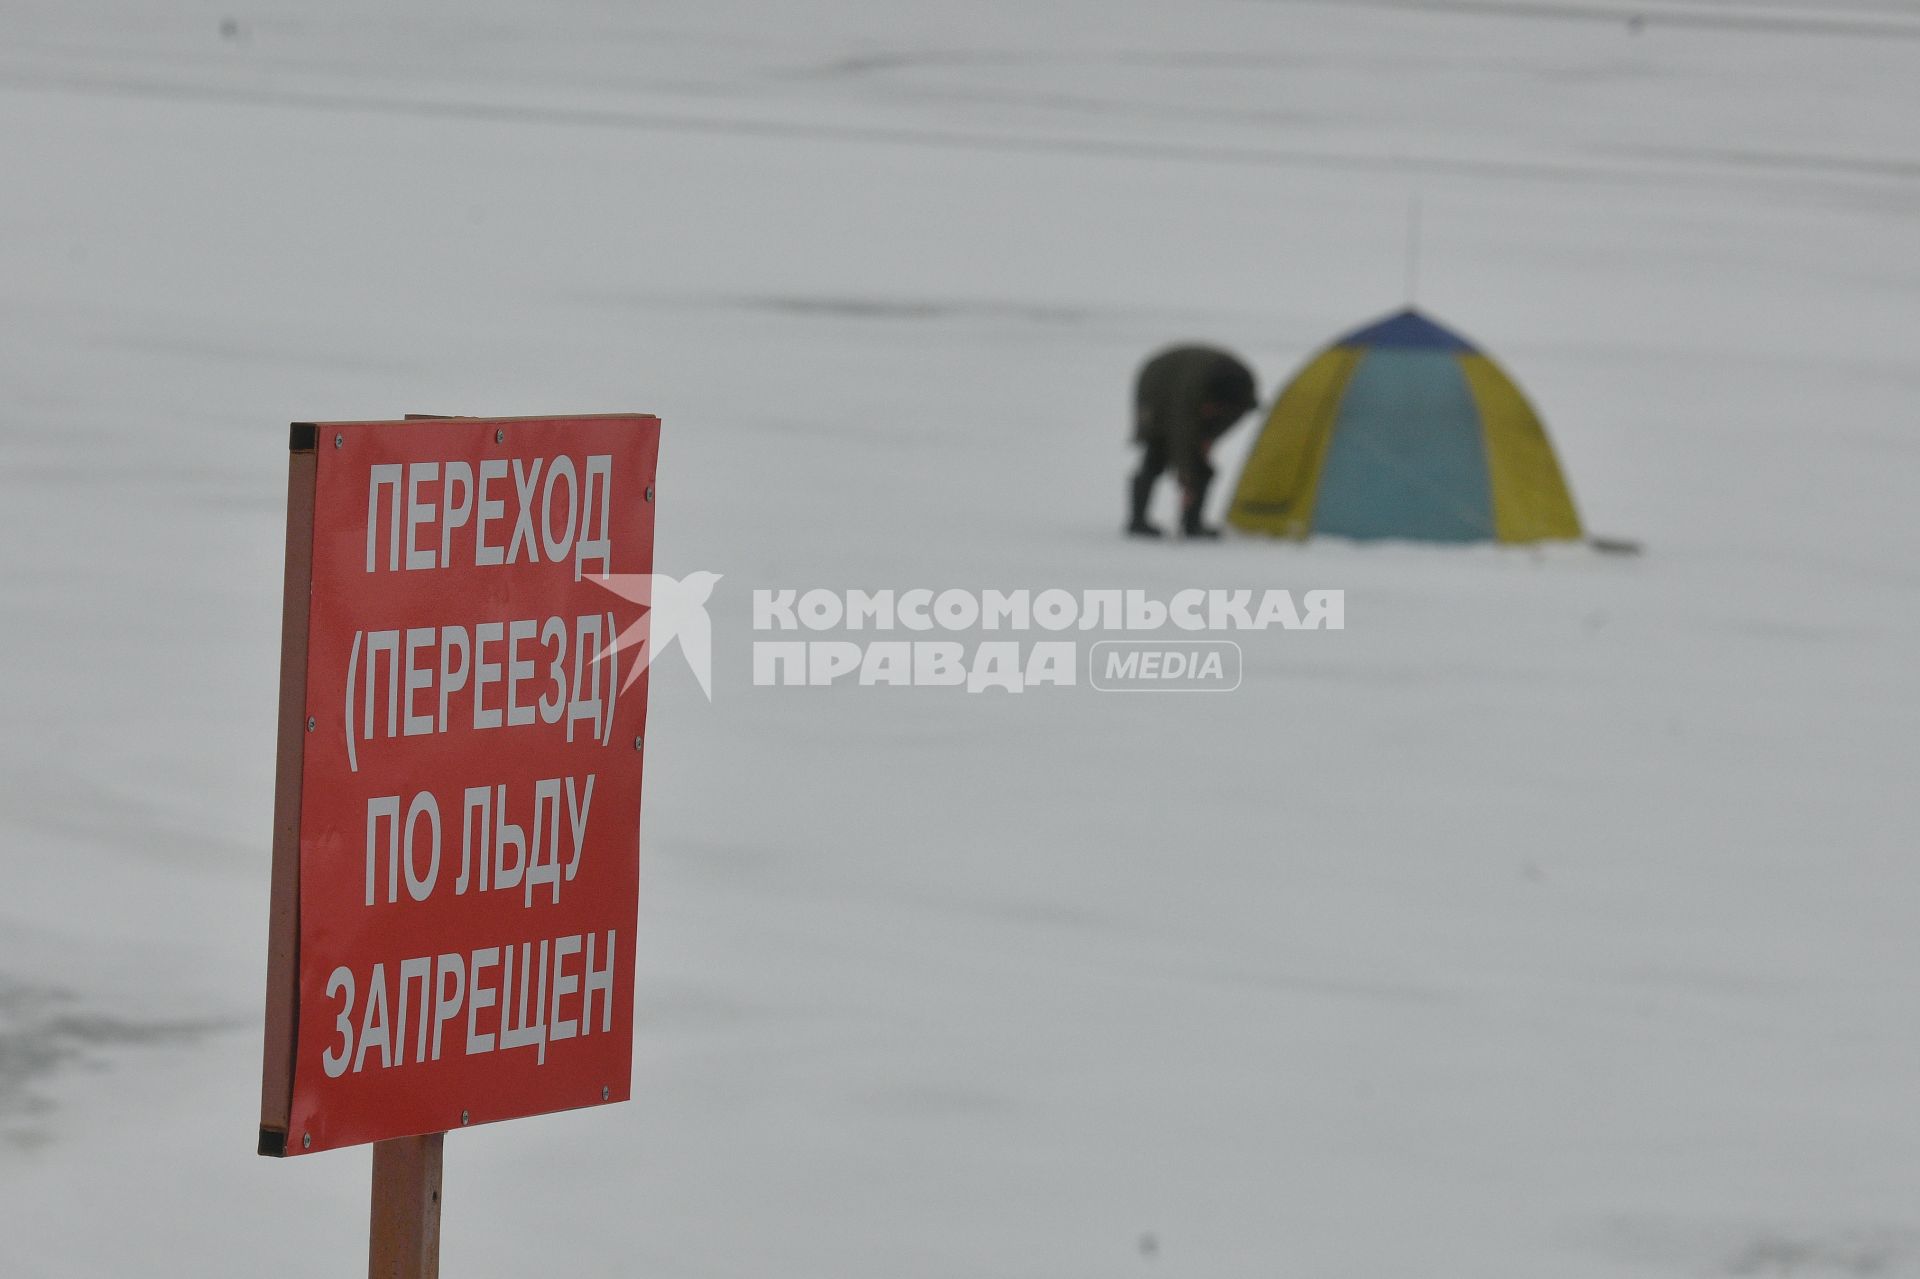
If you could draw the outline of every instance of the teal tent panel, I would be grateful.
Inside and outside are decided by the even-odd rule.
[[[1441,541],[1469,541],[1493,538],[1495,529],[1485,448],[1478,410],[1454,352],[1400,348],[1370,348],[1346,387],[1321,473],[1312,531],[1356,538],[1398,538]]]

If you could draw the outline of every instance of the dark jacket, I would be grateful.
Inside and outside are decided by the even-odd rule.
[[[1226,351],[1199,345],[1182,345],[1157,353],[1141,367],[1136,381],[1134,440],[1151,446],[1158,444],[1166,450],[1168,460],[1185,480],[1211,472],[1205,461],[1208,446],[1258,403],[1254,375],[1248,367]],[[1211,402],[1227,410],[1209,421],[1202,415],[1201,405]]]

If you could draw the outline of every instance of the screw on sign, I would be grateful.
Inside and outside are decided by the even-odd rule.
[[[292,430],[260,1152],[281,1157],[375,1142],[372,1259],[375,1274],[431,1274],[436,1271],[443,1130],[626,1099],[629,1095],[642,756],[623,748],[644,738],[648,684],[641,656],[618,642],[639,611],[594,581],[614,574],[651,574],[658,419],[643,414],[511,419],[443,418],[295,426]]]

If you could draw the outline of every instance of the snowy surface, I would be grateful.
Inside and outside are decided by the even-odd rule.
[[[345,1275],[364,1266],[366,1152],[273,1163],[254,1156],[287,421],[434,412],[658,411],[665,419],[658,568],[720,571],[714,703],[676,666],[653,681],[634,1104],[454,1134],[448,1141],[445,1273],[730,1277],[1920,1275],[1920,873],[1915,870],[1916,395],[1920,393],[1920,5],[1246,2],[348,4],[0,1],[0,873],[0,1275]],[[1337,544],[1139,547],[1118,539],[1127,379],[1155,344],[1199,336],[1245,351],[1269,390],[1328,336],[1404,302],[1406,205],[1423,205],[1420,301],[1499,355],[1544,411],[1590,528],[1646,540],[1646,557]],[[1232,697],[751,688],[751,587],[1343,587],[1348,630],[1263,637]]]

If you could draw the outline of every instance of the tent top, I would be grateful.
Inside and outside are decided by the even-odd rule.
[[[1471,343],[1412,308],[1407,308],[1356,330],[1341,338],[1335,345],[1346,346],[1413,349],[1477,354],[1477,349]]]

